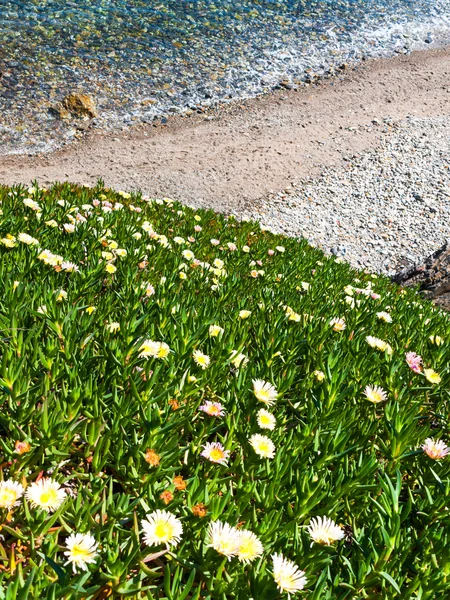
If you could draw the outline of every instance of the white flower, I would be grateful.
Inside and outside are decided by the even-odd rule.
[[[170,351],[169,347],[166,343],[157,341],[149,340],[145,340],[139,348],[139,357],[144,358],[154,357],[155,358],[165,358],[169,355]]]
[[[246,319],[251,315],[251,311],[247,310],[241,310],[239,313],[239,317],[242,319]]]
[[[441,440],[434,440],[431,438],[427,438],[422,446],[421,446],[424,451],[431,459],[435,460],[439,460],[445,458],[450,452],[450,448]]]
[[[19,241],[28,245],[38,245],[39,241],[31,236],[25,233],[19,233],[18,235],[18,239]]]
[[[120,323],[116,322],[111,322],[106,325],[106,327],[107,331],[111,333],[115,333],[115,332],[120,330]]]
[[[225,556],[229,559],[239,553],[240,536],[238,530],[227,523],[223,523],[220,521],[214,521],[210,523],[208,530],[208,547],[212,547],[219,553]]]
[[[71,223],[66,223],[62,225],[64,229],[67,233],[74,233],[75,229],[75,225]]]
[[[192,355],[194,360],[198,366],[199,365],[204,371],[210,364],[210,358],[208,355],[204,354],[199,350],[195,350]]]
[[[258,411],[257,416],[257,421],[260,428],[263,429],[274,430],[276,425],[276,419],[274,415],[263,408]]]
[[[334,542],[344,538],[344,532],[342,528],[333,521],[327,517],[317,517],[310,520],[307,530],[312,540],[317,543],[324,545],[330,545]]]
[[[212,337],[216,337],[224,332],[224,329],[221,327],[217,325],[211,325],[209,328],[209,335]]]
[[[305,587],[307,582],[304,571],[302,571],[291,561],[283,557],[282,554],[273,554],[271,558],[273,562],[273,577],[280,591],[289,593],[288,595],[301,590]]]
[[[390,314],[388,312],[382,311],[381,312],[377,312],[376,315],[379,319],[385,322],[390,323],[392,322],[392,318]]]
[[[164,544],[169,548],[169,546],[176,546],[179,542],[183,533],[183,529],[181,521],[174,515],[167,511],[161,510],[157,510],[145,516],[147,518],[141,521],[141,526],[144,533],[144,543],[150,546]]]
[[[0,508],[12,508],[20,503],[19,500],[23,494],[24,490],[23,486],[19,483],[9,480],[4,481],[0,481]]]
[[[236,351],[232,351],[230,358],[230,361],[236,369],[242,368],[246,366],[248,364],[249,360],[243,353],[240,353]]]
[[[254,450],[260,457],[272,459],[275,455],[275,446],[270,438],[266,436],[259,434],[254,434],[250,437],[249,441],[252,446]]]
[[[379,386],[366,386],[364,394],[370,402],[376,404],[387,400],[387,393]]]
[[[245,530],[238,531],[238,538],[239,542],[237,556],[239,561],[248,564],[263,554],[264,549],[262,544],[258,537],[253,532]]]
[[[53,512],[60,506],[66,497],[66,493],[59,483],[49,478],[43,478],[31,484],[26,490],[26,498],[31,504],[33,508],[39,507],[48,512]]]
[[[67,538],[66,543],[67,550],[63,553],[68,559],[65,564],[72,563],[74,573],[79,568],[86,571],[88,570],[88,564],[95,562],[97,555],[98,544],[95,539],[91,534],[87,534],[73,533]]]
[[[270,383],[263,380],[258,379],[256,380],[252,380],[253,386],[253,392],[257,399],[269,406],[273,404],[277,398],[278,394],[276,388]]]
[[[184,250],[182,253],[183,258],[186,260],[193,260],[194,258],[194,253],[190,250]]]

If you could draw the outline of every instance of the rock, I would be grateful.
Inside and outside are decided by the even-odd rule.
[[[399,272],[392,277],[392,281],[406,287],[418,287],[425,297],[433,300],[447,310],[450,310],[450,248],[447,242],[439,248],[420,265],[416,264]]]
[[[95,105],[91,97],[85,94],[74,93],[68,95],[60,102],[59,102],[54,106],[50,108],[50,112],[61,119],[68,119],[72,117],[81,118],[93,118],[97,116]]]

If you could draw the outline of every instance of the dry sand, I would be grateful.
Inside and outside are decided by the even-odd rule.
[[[408,116],[434,117],[450,115],[450,48],[413,53],[409,55],[367,62],[335,79],[323,81],[316,86],[306,86],[297,91],[281,90],[270,95],[232,104],[201,115],[171,118],[166,126],[147,126],[117,134],[93,133],[56,153],[40,156],[0,156],[0,183],[28,183],[35,179],[45,186],[54,181],[68,181],[91,185],[100,177],[108,186],[124,190],[140,189],[153,196],[169,196],[182,201],[226,211],[249,208],[254,200],[286,187],[290,182],[317,175],[326,167],[337,166],[347,157],[376,147],[383,136],[389,135],[389,128],[371,123],[388,117],[396,121]]]

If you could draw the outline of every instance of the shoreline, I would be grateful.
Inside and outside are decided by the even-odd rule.
[[[345,164],[347,158],[377,147],[393,128],[384,119],[397,122],[408,116],[437,117],[450,114],[450,47],[445,47],[364,62],[336,77],[294,90],[283,89],[244,101],[238,101],[187,117],[172,117],[167,122],[133,128],[121,133],[95,132],[57,151],[43,155],[0,155],[0,182],[5,184],[38,182],[45,186],[56,180],[91,185],[101,177],[107,186],[127,190],[139,189],[152,196],[171,196],[179,200],[225,212],[246,209],[255,201],[280,191],[302,180],[320,175],[323,170]]]

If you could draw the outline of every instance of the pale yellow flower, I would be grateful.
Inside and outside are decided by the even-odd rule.
[[[111,322],[106,325],[106,329],[111,333],[115,333],[115,332],[120,330],[120,323],[116,322]]]
[[[210,358],[209,356],[204,354],[199,350],[195,350],[193,353],[193,358],[197,365],[199,365],[202,369],[206,369],[210,364]]]
[[[145,340],[142,344],[139,349],[139,357],[147,358],[151,357],[156,358],[165,358],[169,355],[170,351],[169,347],[166,343],[162,342],[149,340]]]
[[[332,520],[327,517],[316,517],[311,520],[307,530],[313,542],[324,545],[331,545],[333,542],[341,540],[344,536],[344,530]]]
[[[277,398],[278,394],[276,388],[270,383],[260,379],[252,380],[253,386],[253,392],[257,399],[269,406],[273,404]]]
[[[366,386],[364,394],[370,402],[375,404],[386,401],[387,397],[387,393],[379,386]]]
[[[345,330],[346,326],[346,323],[344,318],[333,318],[330,322],[330,326],[334,328],[332,329],[337,332],[341,332]]]
[[[301,590],[306,586],[307,580],[305,576],[305,572],[300,570],[293,562],[283,557],[282,554],[273,554],[271,558],[273,562],[273,578],[278,587],[281,592],[285,592],[289,595]]]
[[[442,345],[444,343],[444,339],[441,337],[437,335],[430,335],[429,338],[430,342],[438,346]]]
[[[60,289],[56,298],[57,303],[58,302],[62,302],[60,301],[67,299],[68,294],[67,293],[66,291],[61,289],[61,291]]]
[[[74,573],[76,572],[78,567],[82,570],[88,571],[88,564],[95,563],[98,553],[98,544],[95,539],[91,534],[72,533],[66,540],[66,546],[67,550],[63,554],[68,558],[65,564],[72,563]]]
[[[122,248],[118,248],[117,250],[116,248],[115,254],[120,257],[124,257],[127,256],[127,250]]]
[[[113,264],[109,263],[105,265],[105,271],[110,274],[111,274],[115,273],[117,269]]]
[[[325,376],[325,375],[322,371],[318,370],[315,370],[313,373],[313,374],[316,379],[316,380],[320,382],[324,380]]]
[[[0,508],[5,508],[10,509],[20,504],[20,498],[22,497],[24,490],[23,486],[19,483],[11,480],[4,481],[0,481]]]
[[[441,382],[441,378],[439,374],[435,371],[433,369],[429,368],[430,369],[424,369],[424,373],[425,377],[429,382],[434,384],[438,384]]]
[[[230,560],[232,557],[237,555],[239,551],[240,535],[238,530],[227,523],[223,523],[220,521],[214,521],[209,524],[208,533],[208,547],[211,547],[219,553],[226,557]]]
[[[239,313],[239,317],[242,319],[246,319],[251,315],[251,311],[247,310],[241,310]]]
[[[224,332],[224,329],[221,327],[217,325],[211,325],[209,328],[209,335],[212,337],[216,337]]]
[[[258,411],[257,416],[257,421],[260,428],[263,429],[274,430],[276,425],[276,418],[273,414],[262,408]]]
[[[254,434],[250,437],[249,441],[258,456],[271,459],[275,457],[275,446],[270,438],[266,436],[259,434]]]
[[[230,358],[230,361],[236,369],[243,368],[247,365],[249,361],[248,357],[243,354],[244,353],[240,353],[237,351],[232,351]]]
[[[141,521],[141,526],[144,534],[143,539],[145,544],[152,546],[163,544],[167,547],[178,545],[183,533],[183,529],[181,521],[174,515],[166,510],[157,510],[145,516],[147,518]]]
[[[27,245],[38,245],[39,241],[31,236],[25,233],[19,233],[18,236],[18,240],[23,243]]]
[[[245,530],[238,531],[239,544],[237,554],[238,560],[247,565],[263,554],[264,550],[262,543],[259,539],[253,532]]]
[[[48,512],[52,512],[58,509],[66,497],[66,493],[59,483],[48,478],[43,478],[31,484],[26,490],[26,498],[31,504],[33,508],[40,508]]]

